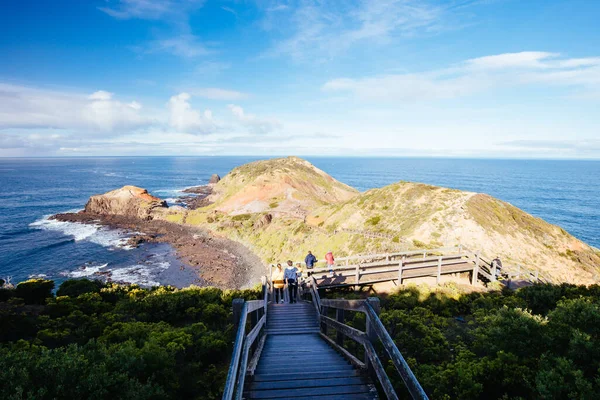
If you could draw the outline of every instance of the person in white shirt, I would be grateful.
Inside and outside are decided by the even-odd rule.
[[[290,260],[287,261],[287,266],[284,273],[284,279],[288,287],[289,293],[289,297],[290,303],[296,303],[296,297],[298,276],[298,272],[297,268],[293,266],[293,262]]]

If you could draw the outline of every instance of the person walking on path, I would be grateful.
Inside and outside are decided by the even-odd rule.
[[[333,268],[335,260],[331,250],[325,256],[325,258],[329,272],[330,277],[334,277],[334,273]]]
[[[283,290],[285,285],[284,276],[284,272],[280,263],[278,263],[272,277],[273,281],[273,285],[275,293],[275,303],[283,303],[284,300],[283,295]]]
[[[498,279],[501,275],[502,266],[502,262],[498,255],[492,262],[492,267],[493,267],[495,263],[496,269],[496,279]]]
[[[312,273],[310,270],[312,270],[317,262],[317,260],[315,256],[313,255],[311,251],[308,251],[308,253],[306,257],[305,258],[306,269],[310,271],[307,271],[308,276],[310,277]]]
[[[293,266],[293,262],[290,260],[287,261],[287,266],[284,273],[284,280],[288,287],[290,303],[296,303],[296,299],[297,283],[298,277],[297,272],[298,274],[297,268]]]

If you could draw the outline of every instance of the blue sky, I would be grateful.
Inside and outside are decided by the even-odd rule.
[[[4,3],[0,17],[0,156],[166,155],[252,154],[257,155],[359,155],[549,158],[600,158],[600,2],[571,0],[459,0],[281,1],[140,0],[34,1],[22,0]]]

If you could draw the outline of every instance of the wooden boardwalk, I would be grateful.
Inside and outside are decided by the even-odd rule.
[[[247,377],[243,398],[250,399],[378,399],[377,392],[374,386],[361,370],[357,369],[319,336],[319,317],[312,303],[301,301],[295,304],[269,304],[265,343],[253,375]]]

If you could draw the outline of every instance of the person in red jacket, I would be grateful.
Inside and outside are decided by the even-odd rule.
[[[334,257],[331,250],[325,256],[325,261],[326,259],[327,266],[329,269],[329,275],[332,276],[334,275],[333,267],[334,265]]]

